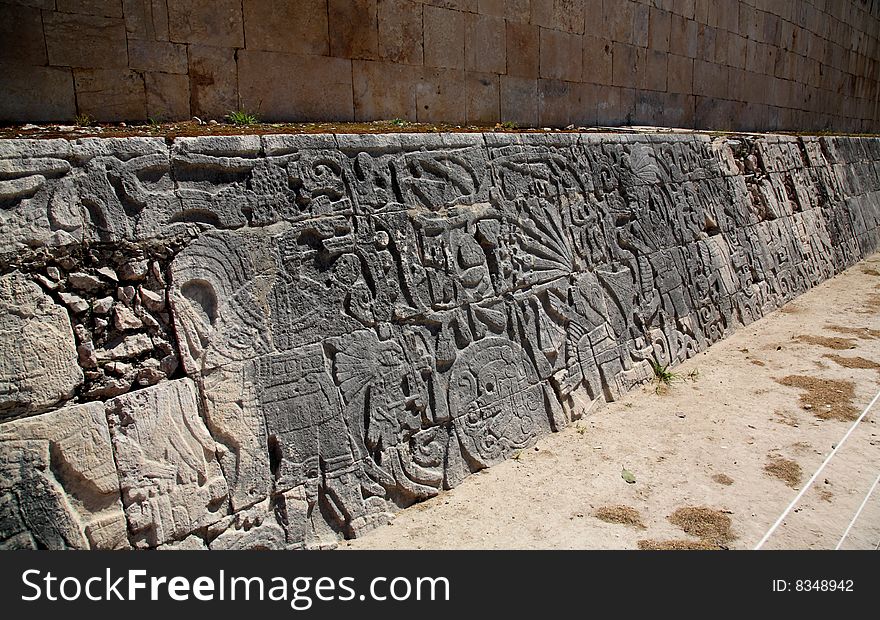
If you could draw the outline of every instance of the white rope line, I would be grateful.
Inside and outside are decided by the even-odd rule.
[[[812,485],[830,461],[846,441],[858,425],[867,414],[880,397],[880,392],[879,390],[859,417],[855,421],[841,440],[826,458],[817,470],[777,520],[771,527],[760,541],[754,548],[754,550],[760,550],[770,537],[781,524],[791,511],[797,504],[806,492]]]
[[[860,506],[853,517],[835,548],[835,550],[839,550],[847,536],[868,502],[875,489],[880,481],[880,473],[878,475],[868,492]]]

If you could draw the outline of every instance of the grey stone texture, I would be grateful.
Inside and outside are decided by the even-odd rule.
[[[578,418],[595,399],[611,400],[652,377],[651,361],[677,365],[876,250],[880,241],[880,139],[852,137],[710,136],[693,134],[463,134],[281,135],[151,139],[10,140],[0,143],[0,546],[10,548],[325,548],[387,522],[395,510],[455,486],[471,473],[496,464]]]
[[[0,4],[0,122],[71,121],[79,113],[101,121],[220,119],[240,106],[268,121],[362,121],[400,119],[485,126],[507,121],[536,127],[637,124],[726,130],[880,132],[880,3],[873,0],[379,0],[34,0]]]

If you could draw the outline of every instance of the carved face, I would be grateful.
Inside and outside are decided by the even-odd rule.
[[[525,354],[519,345],[501,338],[488,338],[472,344],[460,352],[452,370],[449,386],[450,413],[454,416],[456,428],[464,450],[476,461],[485,466],[498,462],[514,451],[526,447],[548,426],[541,388],[530,375]]]

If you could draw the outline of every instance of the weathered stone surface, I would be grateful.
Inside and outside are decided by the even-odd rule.
[[[107,121],[133,121],[146,119],[146,96],[143,76],[135,71],[110,69],[76,69],[74,74],[77,97],[77,105],[80,113],[95,117],[99,115]]]
[[[3,424],[0,429],[0,548],[93,549],[128,548],[126,525],[119,494],[119,483],[102,402],[67,407],[48,413]]]
[[[190,43],[218,47],[244,47],[244,29],[242,21],[242,0],[175,0],[167,3],[170,40],[179,43]]]
[[[421,68],[382,62],[368,61],[353,61],[353,91],[355,120],[402,119],[412,121],[416,121],[416,88],[422,73]]]
[[[40,10],[10,5],[5,3],[0,5],[0,40],[5,42],[0,48],[0,62],[19,63],[30,66],[46,64],[47,60]]]
[[[128,43],[129,67],[136,70],[159,72],[173,74],[186,74],[188,69],[187,62],[187,53],[185,45],[159,41],[147,41],[133,40]]]
[[[342,120],[354,120],[351,60],[314,56],[294,57],[289,54],[245,50],[238,53],[239,81],[241,104],[244,109],[257,111],[264,120],[310,121],[331,118]],[[297,71],[286,72],[281,69],[286,66],[297,66]],[[273,88],[268,93],[264,87],[267,81],[273,82]]]
[[[0,121],[12,122],[26,117],[30,122],[65,121],[73,119],[76,114],[76,103],[73,76],[70,69],[47,67],[25,66],[17,62],[11,63],[2,62],[0,66],[0,72],[4,77],[4,85],[0,92]]]
[[[115,18],[54,12],[45,12],[43,17],[49,63],[56,66],[105,69],[112,68],[126,68],[128,59],[127,52],[125,26],[122,18]]]
[[[190,110],[190,99],[189,80],[186,75],[177,75],[166,73],[144,73],[144,79],[146,94],[147,117],[158,120],[168,120],[188,117]]]
[[[377,59],[378,55],[377,0],[329,0],[328,15],[329,22],[333,27],[330,32],[330,54],[335,57],[357,59]]]
[[[235,50],[231,48],[224,48],[196,45],[188,45],[188,52],[191,113],[204,119],[220,119],[230,112],[238,108],[238,76],[235,59]]]
[[[468,14],[466,21],[465,41],[466,61],[466,67],[469,71],[484,72],[491,72],[501,74],[506,72],[506,29],[504,20],[496,17],[472,14]]]
[[[65,437],[75,430],[70,411],[106,412],[130,545],[155,548],[324,548],[386,522],[395,509],[450,489],[474,471],[493,465],[576,419],[594,398],[614,399],[652,377],[651,362],[679,364],[877,249],[880,239],[880,140],[863,138],[761,136],[711,139],[705,135],[509,134],[441,134],[213,136],[164,140],[11,141],[0,143],[5,213],[0,238],[3,259],[7,345],[0,354],[4,386],[31,380],[18,378],[23,307],[43,338],[27,350],[64,341],[64,363],[74,376],[71,385],[43,398],[40,412],[73,395],[78,405],[0,424],[0,454],[11,471],[44,472],[16,485],[58,482],[48,499],[28,504],[9,491],[0,498],[0,509],[12,514],[59,515],[56,530],[17,515],[1,537],[13,545],[98,546],[76,501],[81,488],[61,479],[48,431],[29,431],[31,420],[57,418]],[[515,78],[440,68],[441,76],[414,67],[426,90],[447,82],[464,94],[469,115],[475,100],[497,88],[502,117],[512,112],[556,121],[567,114],[608,115],[602,101],[660,119],[671,106],[687,114],[689,96],[618,88],[609,93],[562,80]],[[415,90],[418,104],[455,105],[453,96]],[[66,326],[64,337],[45,339],[47,322]],[[99,512],[119,510],[109,497]],[[408,105],[399,92],[388,105]],[[80,437],[93,427],[82,417]]]
[[[125,20],[126,31],[128,40],[169,41],[169,35],[167,0],[122,0],[123,11]]]
[[[248,50],[256,50],[313,55],[327,55],[329,50],[328,8],[326,0],[301,0],[297,2],[290,2],[286,0],[243,0],[242,5]]]
[[[0,277],[0,334],[3,340],[3,354],[0,358],[2,385],[0,392],[0,419],[40,413],[73,397],[75,389],[82,383],[83,375],[77,363],[76,347],[67,312],[63,307],[56,304],[40,290],[39,286],[21,274],[13,273]]]
[[[379,58],[396,63],[421,65],[423,61],[423,25],[422,4],[406,0],[377,0]]]
[[[107,403],[107,417],[118,470],[122,499],[133,543],[137,546],[153,546],[184,538],[195,530],[215,523],[226,516],[228,508],[227,486],[217,460],[217,446],[205,427],[200,415],[197,389],[190,379],[181,379],[115,398]]]
[[[545,78],[572,81],[580,81],[582,77],[582,64],[583,56],[582,37],[575,34],[554,30],[540,29],[540,77]]]
[[[440,7],[424,6],[424,60],[426,66],[435,67],[463,69],[465,62],[465,13]]]

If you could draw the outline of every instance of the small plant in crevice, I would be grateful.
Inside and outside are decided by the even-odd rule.
[[[409,121],[399,118],[394,118],[389,121],[390,125],[398,127],[405,127],[411,124]]]
[[[77,114],[74,119],[75,124],[80,127],[86,127],[91,126],[94,121],[88,114],[83,113],[81,114]]]
[[[244,126],[253,125],[259,123],[259,119],[258,115],[248,112],[243,109],[239,109],[230,112],[225,116],[226,120],[231,124],[238,126]]]
[[[671,371],[669,364],[664,365],[655,360],[650,360],[651,365],[654,375],[654,380],[656,384],[655,393],[660,394],[664,393],[673,382],[682,380],[680,375]]]
[[[501,128],[514,130],[519,128],[519,126],[516,122],[510,121],[506,121],[501,124]]]

